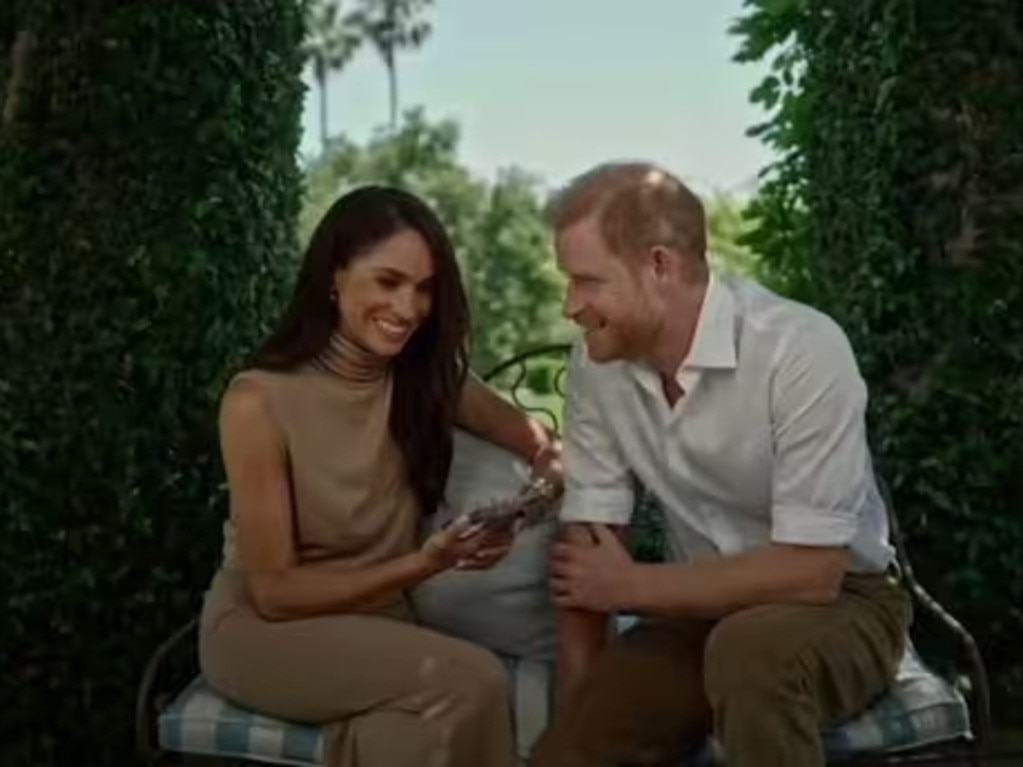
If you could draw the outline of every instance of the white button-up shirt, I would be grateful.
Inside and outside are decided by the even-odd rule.
[[[738,277],[711,274],[690,353],[675,376],[684,393],[673,408],[665,399],[658,372],[627,360],[598,364],[590,360],[581,341],[573,350],[568,369],[564,454],[566,485],[561,521],[627,524],[632,514],[634,476],[666,509],[669,557],[677,562],[738,553],[771,543],[850,547],[854,571],[884,571],[893,556],[884,504],[875,482],[865,431],[866,389],[844,331],[826,315]]]

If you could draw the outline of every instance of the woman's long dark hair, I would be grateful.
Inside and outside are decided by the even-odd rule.
[[[340,197],[323,216],[308,245],[291,300],[276,329],[254,354],[251,367],[273,370],[290,370],[317,357],[327,346],[339,318],[331,294],[335,272],[378,243],[406,228],[419,232],[433,256],[434,290],[431,312],[393,362],[394,391],[389,428],[402,453],[407,477],[424,514],[431,514],[441,501],[452,458],[452,434],[457,404],[468,370],[469,308],[453,246],[440,220],[426,203],[406,191],[392,187],[372,185],[359,188]]]

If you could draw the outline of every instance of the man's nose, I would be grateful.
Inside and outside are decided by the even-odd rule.
[[[578,298],[574,289],[570,285],[566,290],[565,296],[562,305],[562,311],[563,315],[566,319],[573,320],[580,314],[583,308],[582,302]]]

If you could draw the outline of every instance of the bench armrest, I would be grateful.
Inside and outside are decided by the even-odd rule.
[[[162,710],[168,705],[177,690],[172,672],[175,659],[181,658],[183,651],[195,652],[195,636],[199,618],[193,617],[171,635],[158,647],[150,658],[144,670],[137,693],[136,706],[136,747],[143,764],[156,765],[160,755],[157,733],[157,718]]]

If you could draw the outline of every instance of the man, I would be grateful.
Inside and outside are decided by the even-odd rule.
[[[532,756],[534,767],[674,765],[714,734],[730,767],[800,767],[823,764],[820,729],[864,710],[888,685],[901,658],[910,619],[909,599],[886,573],[893,559],[885,511],[872,471],[864,424],[867,394],[845,334],[830,318],[745,280],[714,274],[707,266],[703,205],[682,183],[654,165],[630,163],[598,167],[570,184],[554,205],[553,222],[559,266],[568,279],[564,310],[586,333],[570,359],[564,454],[567,487],[562,510],[565,533],[552,558],[551,587],[559,613],[559,709]],[[635,564],[619,540],[631,514],[635,476],[664,506],[670,555],[666,564]],[[643,616],[636,628],[611,639],[608,617],[618,611]]]

